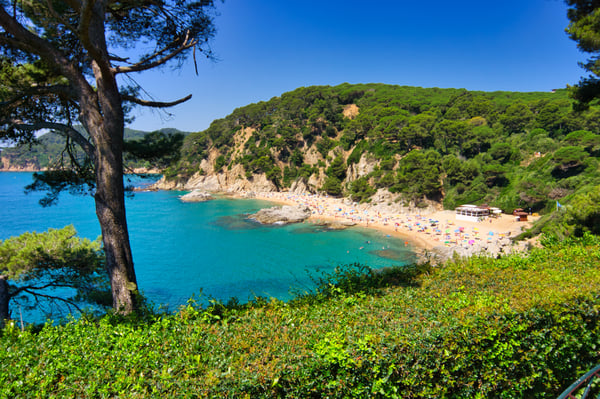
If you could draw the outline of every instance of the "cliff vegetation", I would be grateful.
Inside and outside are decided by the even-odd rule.
[[[214,121],[207,130],[187,135],[182,147],[180,159],[165,171],[166,186],[184,188],[203,186],[224,191],[249,190],[301,190],[350,197],[355,201],[370,201],[375,193],[382,190],[398,195],[397,200],[423,207],[432,201],[451,209],[464,203],[485,204],[498,207],[508,213],[517,208],[548,214],[558,206],[567,205],[579,196],[586,195],[600,184],[598,157],[600,153],[600,108],[594,107],[576,112],[566,89],[547,92],[479,92],[456,89],[405,87],[380,84],[343,84],[335,87],[325,86],[303,87],[267,101],[249,105],[235,110],[225,118]],[[546,217],[541,225],[549,224]]]

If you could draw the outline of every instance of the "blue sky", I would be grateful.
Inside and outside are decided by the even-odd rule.
[[[200,59],[198,77],[191,62],[178,71],[166,69],[137,76],[136,80],[157,100],[168,101],[190,94],[194,97],[186,103],[170,109],[171,118],[160,112],[136,111],[136,120],[129,127],[149,131],[167,127],[188,131],[200,131],[206,129],[214,119],[225,117],[236,108],[273,97],[302,86],[321,85],[336,85],[342,83],[382,83],[423,87],[464,88],[472,90],[548,91],[576,83],[585,72],[576,64],[586,58],[564,32],[568,23],[565,3],[561,0],[507,0],[499,2],[467,0],[450,2],[438,0],[422,1],[386,0],[367,1],[342,0],[227,0],[223,3],[216,0],[219,14],[215,19],[217,33],[211,46],[218,59],[215,63]]]

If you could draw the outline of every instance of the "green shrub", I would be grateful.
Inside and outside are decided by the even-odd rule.
[[[111,315],[97,319],[86,317],[60,325],[47,325],[22,331],[12,323],[0,333],[0,397],[300,397],[403,397],[420,398],[443,397],[554,398],[588,369],[599,363],[600,328],[600,239],[587,233],[580,238],[563,241],[546,237],[543,248],[533,249],[528,256],[509,255],[498,259],[475,257],[449,263],[442,267],[397,267],[378,271],[359,265],[340,267],[336,272],[315,278],[317,289],[288,303],[258,298],[243,305],[235,300],[223,303],[212,301],[206,309],[192,301],[172,315],[147,312],[136,318]]]
[[[362,177],[353,181],[350,185],[350,196],[353,201],[361,202],[367,199],[373,195],[376,191],[369,183],[367,177]]]
[[[339,196],[341,195],[343,191],[342,189],[341,182],[338,178],[331,176],[332,177],[327,177],[323,185],[322,190],[326,192],[328,194],[334,196]]]

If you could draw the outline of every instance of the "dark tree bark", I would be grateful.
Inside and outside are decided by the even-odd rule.
[[[96,212],[101,226],[104,248],[106,255],[106,265],[110,280],[113,300],[113,309],[127,313],[137,309],[137,284],[131,251],[125,211],[122,168],[114,165],[111,161],[99,155],[96,166],[98,182],[95,196]]]
[[[117,112],[110,118],[104,118],[104,122],[99,125],[89,122],[91,135],[95,145],[96,151],[95,155],[96,189],[95,197],[96,213],[101,227],[103,243],[106,256],[106,267],[110,278],[114,309],[125,313],[129,313],[137,309],[137,283],[130,244],[126,216],[123,177],[123,121],[122,112]]]
[[[10,298],[8,290],[8,284],[7,280],[5,276],[0,276],[0,330],[4,327],[5,320],[9,319],[9,300]]]
[[[96,212],[101,228],[104,247],[106,255],[106,267],[110,278],[114,309],[126,313],[137,310],[137,282],[133,262],[127,225],[124,196],[122,155],[123,141],[122,134],[112,134],[105,132],[105,129],[97,129],[100,131],[93,136],[102,136],[96,140],[96,192],[95,196]],[[118,131],[118,126],[112,128]]]
[[[89,28],[90,34],[88,47],[97,53],[97,60],[92,62],[93,72],[96,78],[97,88],[97,100],[86,107],[81,107],[80,118],[86,126],[95,147],[96,192],[95,196],[96,212],[101,227],[106,259],[106,267],[110,278],[114,310],[129,313],[138,309],[137,297],[139,298],[126,218],[123,178],[123,161],[124,115],[122,101],[114,71],[110,66],[104,30],[104,5],[99,1],[92,11]]]
[[[93,108],[88,111],[82,106],[81,119],[88,121],[88,130],[96,149],[95,161],[96,181],[96,214],[100,223],[106,256],[106,266],[110,280],[114,309],[121,312],[130,313],[138,308],[138,290],[125,213],[125,191],[123,185],[123,138],[125,126],[125,117],[123,111],[123,105],[115,74],[110,66],[104,28],[104,5],[99,1],[94,8],[90,21],[90,48],[99,53],[99,60],[91,62],[98,87],[97,103],[100,109]]]

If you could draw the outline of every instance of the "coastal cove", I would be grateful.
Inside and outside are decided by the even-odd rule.
[[[371,229],[355,227],[341,231],[328,231],[311,223],[282,226],[262,226],[247,219],[246,215],[274,205],[277,200],[219,198],[202,203],[182,203],[179,198],[185,192],[173,191],[138,192],[127,200],[128,221],[139,287],[152,303],[174,310],[194,296],[204,304],[211,298],[225,301],[233,297],[245,301],[255,296],[273,297],[285,300],[291,298],[294,293],[309,290],[313,287],[313,278],[317,278],[324,272],[331,272],[336,266],[357,263],[365,264],[373,268],[407,264],[415,260],[414,247],[404,239]],[[92,197],[62,195],[57,206],[43,208],[37,203],[43,193],[24,194],[24,187],[31,182],[31,172],[2,172],[0,178],[0,240],[29,231],[41,231],[73,224],[80,236],[95,239],[100,233]],[[25,315],[27,321],[40,321],[40,315]]]

